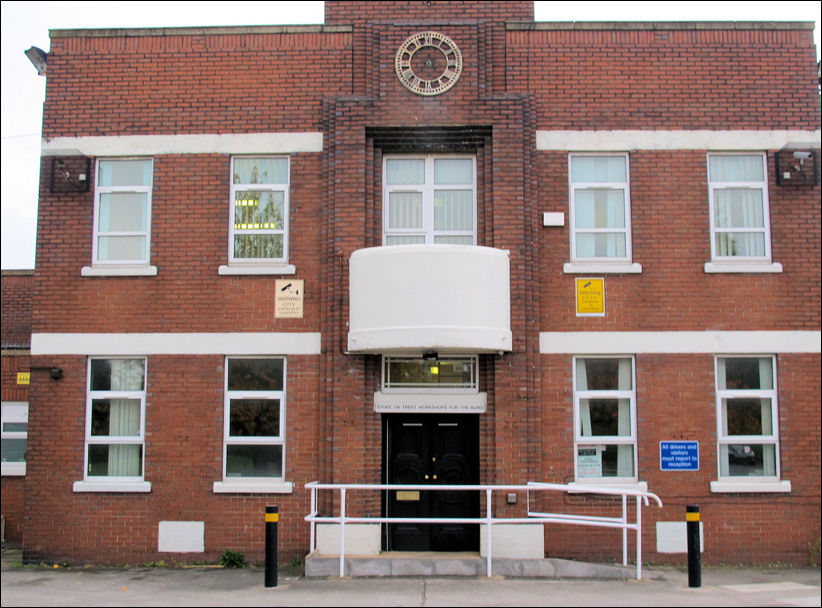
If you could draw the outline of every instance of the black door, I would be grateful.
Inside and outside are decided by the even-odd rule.
[[[479,478],[478,455],[478,415],[419,414],[415,415],[389,415],[385,417],[386,482],[392,484],[454,485],[477,484]],[[478,551],[478,524],[447,523],[443,524],[420,524],[410,523],[389,524],[386,529],[386,550]],[[388,517],[477,517],[479,513],[479,493],[475,491],[391,491],[384,497]]]

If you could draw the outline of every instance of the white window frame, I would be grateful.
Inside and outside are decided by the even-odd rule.
[[[133,275],[146,275],[151,276],[157,274],[156,267],[150,267],[153,176],[153,159],[144,157],[121,157],[116,158],[101,158],[96,161],[93,224],[92,266],[83,268],[82,276]],[[110,193],[142,193],[146,195],[146,230],[140,231],[118,232],[114,231],[104,232],[99,230],[101,196]],[[100,185],[101,164],[111,162],[115,163],[122,161],[145,161],[150,163],[151,184],[145,185],[105,186]],[[144,258],[137,260],[99,260],[99,239],[105,236],[144,236],[146,241]]]
[[[759,151],[713,152],[706,154],[706,171],[709,194],[710,240],[711,262],[705,264],[705,272],[782,272],[781,264],[772,263],[771,236],[768,181],[767,153]],[[762,195],[763,228],[718,228],[715,205],[715,195],[716,191],[730,188],[737,189],[760,190]],[[755,156],[761,158],[763,179],[759,181],[726,181],[712,180],[711,171],[711,158],[720,156],[732,157]],[[716,243],[718,234],[731,232],[750,233],[762,233],[764,240],[764,256],[747,256],[719,255]]]
[[[473,245],[477,245],[477,167],[476,156],[471,154],[411,154],[407,155],[388,155],[383,158],[382,176],[383,188],[383,245],[387,245],[388,236],[424,236],[424,244],[433,244],[436,236],[471,236]],[[434,190],[464,190],[470,187],[472,194],[472,231],[434,230]],[[422,226],[418,228],[389,228],[389,196],[390,192],[420,192],[422,196]],[[472,180],[470,184],[452,184],[438,185],[434,184],[434,161],[443,159],[470,159],[472,163]],[[390,160],[423,160],[425,164],[425,185],[409,185],[405,184],[391,185],[387,184],[387,165]]]
[[[631,355],[578,355],[573,357],[572,364],[573,399],[574,449],[573,455],[574,467],[574,477],[577,484],[620,484],[629,483],[638,484],[637,422],[636,417],[636,364],[635,357]],[[630,436],[603,436],[587,437],[582,434],[582,430],[580,401],[584,399],[625,399],[629,400],[630,428]],[[628,445],[632,446],[633,476],[581,477],[578,470],[578,451],[579,447],[598,446],[603,445]],[[577,390],[577,361],[591,359],[610,359],[629,360],[631,364],[631,390]]]
[[[230,187],[228,245],[228,265],[219,266],[219,275],[247,274],[296,274],[296,268],[289,263],[290,179],[291,160],[289,156],[257,154],[259,155],[238,155],[231,158],[229,179]],[[257,228],[252,232],[236,229],[235,221],[236,192],[248,190],[283,193],[283,228]],[[286,160],[286,181],[281,183],[258,183],[254,184],[234,183],[234,165],[236,160],[251,160],[249,159]],[[275,258],[243,258],[235,257],[234,248],[234,239],[237,234],[251,235],[282,234],[283,244],[282,256]]]
[[[626,153],[574,153],[568,155],[569,220],[570,234],[570,263],[564,264],[564,273],[586,273],[590,272],[617,273],[641,273],[641,266],[632,262],[631,194],[630,189],[630,155]],[[624,228],[576,228],[576,194],[578,190],[605,189],[622,191],[624,198]],[[574,182],[572,170],[574,159],[586,157],[616,157],[623,158],[625,163],[625,182]],[[582,257],[577,255],[577,234],[582,233],[620,233],[625,235],[625,256],[617,257],[604,256]]]
[[[382,392],[386,394],[395,393],[400,394],[404,393],[409,394],[424,393],[475,394],[479,393],[478,355],[452,355],[441,353],[434,359],[427,359],[421,356],[396,355],[386,354],[382,356],[382,373],[381,380]],[[471,380],[467,386],[454,386],[422,385],[400,387],[392,385],[388,377],[388,363],[393,360],[403,360],[435,363],[447,360],[463,360],[471,364]]]
[[[717,424],[717,481],[711,483],[712,491],[750,492],[767,491],[790,491],[790,482],[783,482],[780,478],[780,458],[777,371],[777,363],[775,355],[759,354],[735,354],[731,355],[718,355],[714,357]],[[758,435],[728,435],[723,430],[726,413],[723,401],[734,398],[757,399],[770,399],[771,433]],[[726,463],[729,475],[722,475],[723,446],[741,444],[772,445],[774,450],[774,475],[752,476],[730,475],[730,464]],[[730,359],[766,359],[771,361],[772,389],[719,389],[722,382],[720,361]]]
[[[22,439],[27,440],[27,431],[6,431],[5,428],[6,423],[23,423],[28,424],[28,411],[29,407],[27,402],[2,402],[0,408],[2,412],[0,416],[0,441]],[[26,476],[26,463],[25,459],[21,462],[2,462],[2,476]]]
[[[150,492],[151,484],[145,481],[145,465],[146,447],[145,436],[146,396],[148,380],[148,364],[146,357],[138,356],[90,356],[87,362],[85,437],[83,469],[83,481],[74,483],[74,492]],[[139,434],[130,436],[92,435],[92,425],[93,403],[95,399],[121,399],[138,400],[140,404],[139,425]],[[137,445],[141,446],[140,476],[117,476],[89,475],[89,451],[91,445]],[[143,364],[143,390],[91,390],[92,362],[96,360],[140,360]]]
[[[287,370],[288,364],[286,356],[227,356],[225,360],[224,387],[222,480],[214,483],[213,492],[220,493],[255,492],[260,493],[292,493],[293,484],[285,481],[287,459],[286,446]],[[234,437],[230,435],[230,405],[232,399],[278,399],[280,404],[279,421],[279,436],[270,436]],[[227,477],[227,453],[229,445],[281,445],[281,475],[277,477]],[[266,359],[282,360],[283,369],[283,383],[282,390],[267,391],[243,390],[228,390],[229,361],[247,359],[253,360]]]

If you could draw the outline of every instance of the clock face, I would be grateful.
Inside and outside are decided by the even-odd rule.
[[[395,69],[398,77],[405,87],[416,94],[430,96],[441,94],[449,89],[457,82],[462,70],[462,58],[460,50],[450,38],[438,33],[429,31],[415,34],[408,38],[398,49],[395,59]]]

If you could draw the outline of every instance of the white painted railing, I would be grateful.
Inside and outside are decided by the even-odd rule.
[[[467,523],[486,524],[486,572],[488,577],[492,577],[492,528],[493,524],[530,523],[545,523],[617,528],[622,529],[623,565],[628,565],[628,530],[636,531],[636,564],[637,580],[641,580],[642,548],[641,512],[643,504],[648,507],[650,498],[661,508],[663,503],[658,496],[650,492],[628,488],[587,486],[530,482],[526,485],[409,485],[387,484],[326,484],[311,481],[304,486],[310,490],[310,512],[304,519],[310,523],[310,549],[313,553],[316,548],[316,523],[335,523],[340,525],[340,536],[339,577],[345,576],[345,527],[347,523]],[[359,491],[476,491],[485,493],[485,517],[465,518],[350,517],[346,515],[346,499],[348,490]],[[555,491],[573,494],[595,494],[607,496],[620,496],[622,509],[619,517],[536,512],[531,510],[531,494],[545,491]],[[492,494],[494,492],[525,491],[527,496],[528,518],[496,518],[492,512]],[[340,491],[339,517],[319,516],[317,509],[317,495],[320,490]],[[634,523],[628,520],[628,496],[636,500],[636,515]]]

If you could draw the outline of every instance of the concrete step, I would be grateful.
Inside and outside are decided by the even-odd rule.
[[[344,576],[357,577],[449,576],[466,577],[477,577],[486,576],[486,558],[472,552],[451,553],[439,552],[384,552],[375,556],[346,556]],[[492,576],[558,579],[580,578],[585,579],[611,579],[625,580],[636,578],[636,567],[579,562],[554,558],[527,559],[494,558],[492,562]],[[306,557],[304,574],[308,577],[339,577],[339,556],[321,555],[315,552]]]

